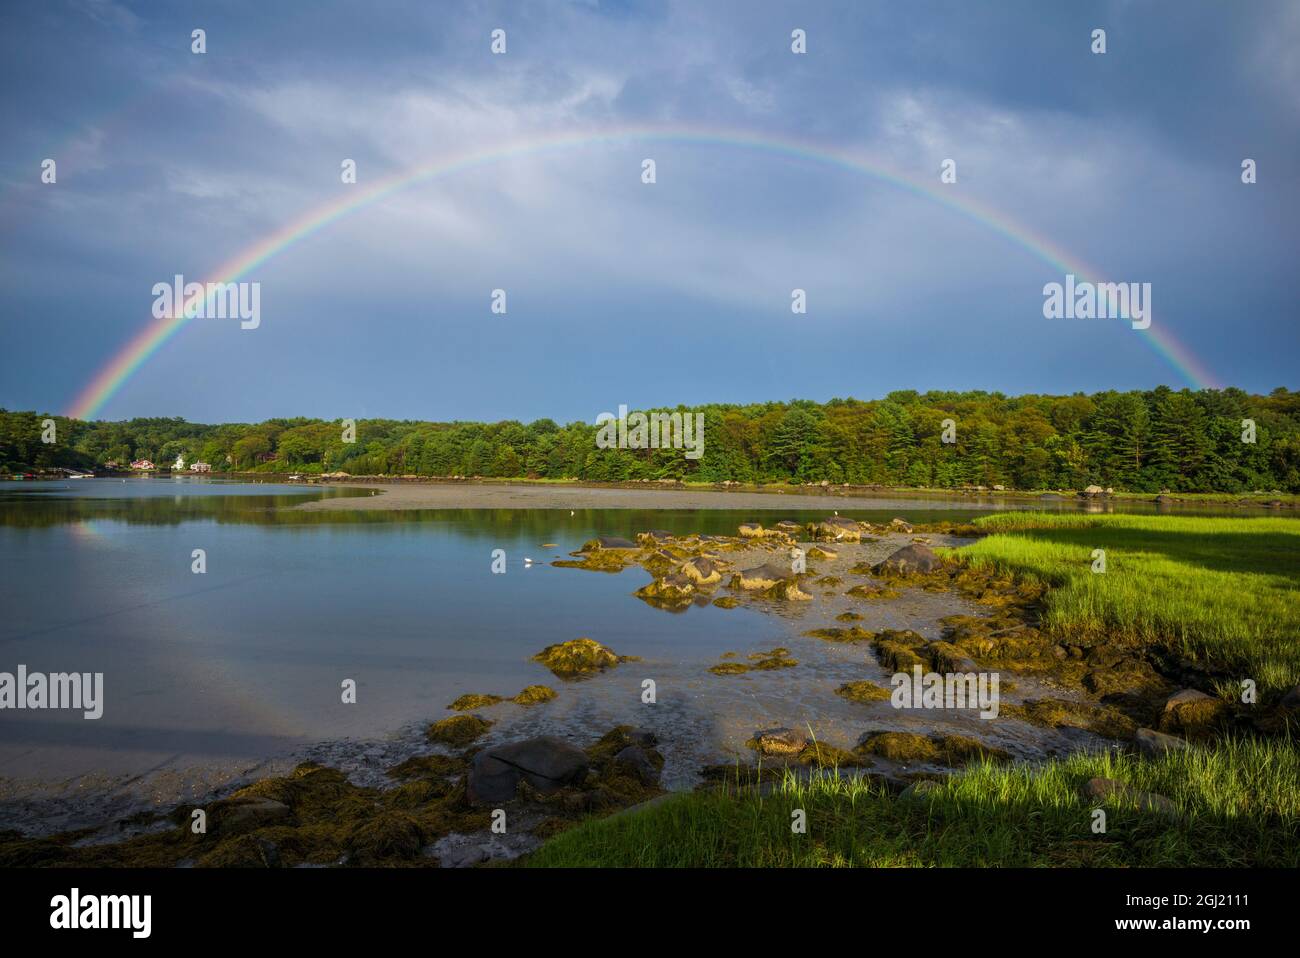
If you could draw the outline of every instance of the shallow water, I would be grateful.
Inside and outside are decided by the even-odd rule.
[[[649,576],[637,567],[614,575],[549,566],[595,534],[630,536],[648,529],[733,535],[740,518],[810,520],[825,513],[632,510],[481,510],[309,512],[288,508],[308,498],[369,493],[186,479],[6,484],[0,491],[0,671],[104,672],[104,715],[92,722],[71,711],[0,711],[0,823],[57,819],[62,808],[115,796],[166,803],[309,753],[374,771],[420,746],[420,729],[466,691],[511,696],[530,683],[549,684],[561,692],[557,701],[527,710],[506,702],[482,712],[498,722],[493,739],[550,731],[584,742],[625,721],[655,729],[665,742],[667,784],[688,786],[701,764],[740,755],[754,728],[805,724],[823,740],[847,748],[865,728],[929,728],[948,723],[1026,758],[1072,742],[1010,721],[981,725],[969,716],[924,717],[845,701],[832,693],[843,682],[864,677],[888,684],[866,647],[836,646],[799,633],[832,622],[854,600],[821,598],[791,613],[703,606],[671,615],[630,596]],[[582,683],[562,683],[528,658],[546,645],[580,636],[643,659]],[[910,592],[896,601],[854,604],[866,628],[910,628],[937,637],[939,617],[968,609],[959,597]],[[779,645],[789,648],[801,667],[720,678],[706,671],[726,652],[746,654]],[[877,510],[846,510],[848,516],[883,521],[902,511],[912,522],[963,517],[950,503],[893,499]],[[901,543],[862,545],[863,558],[880,558]],[[507,573],[491,573],[494,549],[506,550]],[[642,704],[642,681],[656,681],[657,703]],[[341,702],[341,682],[356,681],[357,703]],[[195,549],[206,551],[206,574],[191,571]]]

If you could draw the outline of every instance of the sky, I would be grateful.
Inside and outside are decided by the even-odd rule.
[[[363,203],[281,247],[237,279],[260,284],[260,325],[191,318],[92,412],[97,419],[176,415],[204,423],[281,417],[592,421],[617,407],[882,396],[894,389],[985,390],[1014,394],[1231,384],[1255,392],[1298,386],[1297,223],[1300,213],[1300,7],[1296,2],[787,2],[663,1],[156,3],[12,0],[0,6],[0,408],[66,413],[105,366],[154,322],[154,284],[219,278],[213,272],[292,224],[414,169],[435,172]],[[1152,329],[1116,320],[1047,320],[1043,288],[1078,267],[1105,281],[1151,283]],[[1191,363],[1171,363],[1160,344],[1173,341]],[[791,312],[792,290],[806,291],[807,312]],[[41,182],[44,159],[56,160],[56,182]],[[1256,183],[1241,182],[1245,158],[1255,160]],[[193,30],[205,30],[206,53],[192,52]],[[793,30],[805,31],[806,53],[791,51]],[[957,182],[941,182],[944,160],[954,160]],[[1096,28],[1105,29],[1106,52],[1091,51]],[[356,162],[357,183],[342,180],[345,159]],[[655,160],[655,183],[643,183],[643,160]],[[506,312],[491,311],[496,289],[506,292]],[[505,30],[505,53],[491,51],[496,29]]]

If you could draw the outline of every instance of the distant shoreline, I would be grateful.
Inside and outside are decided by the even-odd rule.
[[[382,477],[351,477],[304,484],[369,490],[381,494],[338,497],[302,503],[290,508],[308,511],[529,508],[535,509],[592,508],[615,509],[699,509],[752,510],[887,509],[921,502],[938,509],[959,509],[980,504],[1006,503],[1007,508],[1044,501],[1055,502],[1155,501],[1151,494],[1112,494],[1089,499],[1072,492],[1041,493],[820,486],[734,486],[723,489],[714,485],[669,483],[614,483],[412,479],[398,480]],[[1201,494],[1166,498],[1171,504],[1232,505],[1249,508],[1296,508],[1297,497],[1246,498],[1229,495]]]

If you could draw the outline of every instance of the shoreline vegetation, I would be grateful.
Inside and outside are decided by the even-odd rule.
[[[597,423],[507,420],[494,423],[288,418],[255,423],[198,424],[174,417],[88,422],[43,414],[0,410],[0,471],[127,469],[135,462],[221,472],[350,476],[568,479],[603,482],[637,481],[902,487],[932,489],[1108,489],[1155,494],[1270,491],[1300,494],[1300,394],[1281,387],[1261,396],[1233,388],[1193,391],[1160,387],[1145,391],[1009,396],[997,392],[895,391],[878,400],[836,399],[645,409],[628,416],[702,416],[704,441],[699,458],[688,458],[681,448],[602,448]]]
[[[653,732],[617,726],[592,744],[546,736],[482,747],[476,744],[493,723],[474,711],[492,699],[467,689],[426,732],[431,750],[387,770],[392,788],[360,788],[339,771],[309,763],[206,804],[208,833],[191,831],[192,804],[139,818],[132,838],[105,841],[96,828],[37,838],[0,832],[0,866],[64,865],[155,866],[423,865],[638,866],[1300,866],[1300,643],[1300,525],[1290,519],[1021,513],[996,513],[969,523],[875,524],[837,515],[809,524],[743,522],[735,536],[643,532],[634,539],[598,537],[553,566],[602,573],[640,567],[652,578],[635,596],[669,612],[697,604],[767,608],[816,602],[815,593],[832,586],[865,602],[889,602],[908,590],[959,593],[986,611],[946,617],[939,640],[904,631],[829,626],[804,635],[862,653],[863,680],[826,693],[865,703],[881,697],[871,680],[885,672],[989,670],[1033,679],[1047,694],[1002,706],[1002,720],[1090,732],[1096,745],[1029,763],[970,737],[867,729],[853,749],[835,748],[789,727],[754,731],[752,761],[703,768],[697,791],[665,793],[657,783],[664,759]],[[638,650],[577,639],[541,650],[535,658],[566,684],[634,660]],[[901,544],[885,560],[841,569],[846,542]],[[798,650],[776,649],[741,664],[778,673],[797,664]],[[520,707],[546,709],[554,690],[534,685],[513,699]],[[794,544],[810,542],[806,572],[780,561]],[[939,533],[975,539],[969,545],[932,550],[924,543]],[[508,809],[510,836],[489,831],[494,808]],[[726,668],[712,669],[714,682],[741,682]],[[758,568],[737,568],[758,553],[771,558]],[[1094,549],[1106,550],[1105,572],[1096,572]],[[804,811],[805,831],[790,828],[796,810]]]

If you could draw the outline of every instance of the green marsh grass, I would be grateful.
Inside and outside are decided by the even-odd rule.
[[[891,796],[882,786],[833,770],[805,779],[789,775],[766,794],[753,787],[679,794],[644,809],[587,822],[552,839],[523,863],[535,867],[759,867],[886,866],[1021,867],[1061,865],[1166,867],[1300,866],[1300,752],[1291,740],[1225,740],[1213,749],[1165,753],[1160,759],[1141,759],[1121,753],[1079,754],[1037,766],[980,764],[953,775],[920,797]],[[1171,799],[1178,809],[1175,817],[1140,810],[1120,798],[1100,802],[1082,797],[1082,785],[1092,777],[1110,778]],[[1106,833],[1092,833],[1092,811],[1099,806],[1107,811]],[[807,834],[792,833],[792,811],[806,811]]]
[[[1007,513],[978,518],[974,524],[995,534],[953,552],[978,567],[987,565],[1051,586],[1045,601],[1045,623],[1051,630],[1150,645],[1165,645],[1205,670],[1254,679],[1262,689],[1282,690],[1300,681],[1300,520],[1280,518],[1225,518],[1037,513]],[[1095,548],[1105,550],[1106,572],[1091,572]]]

